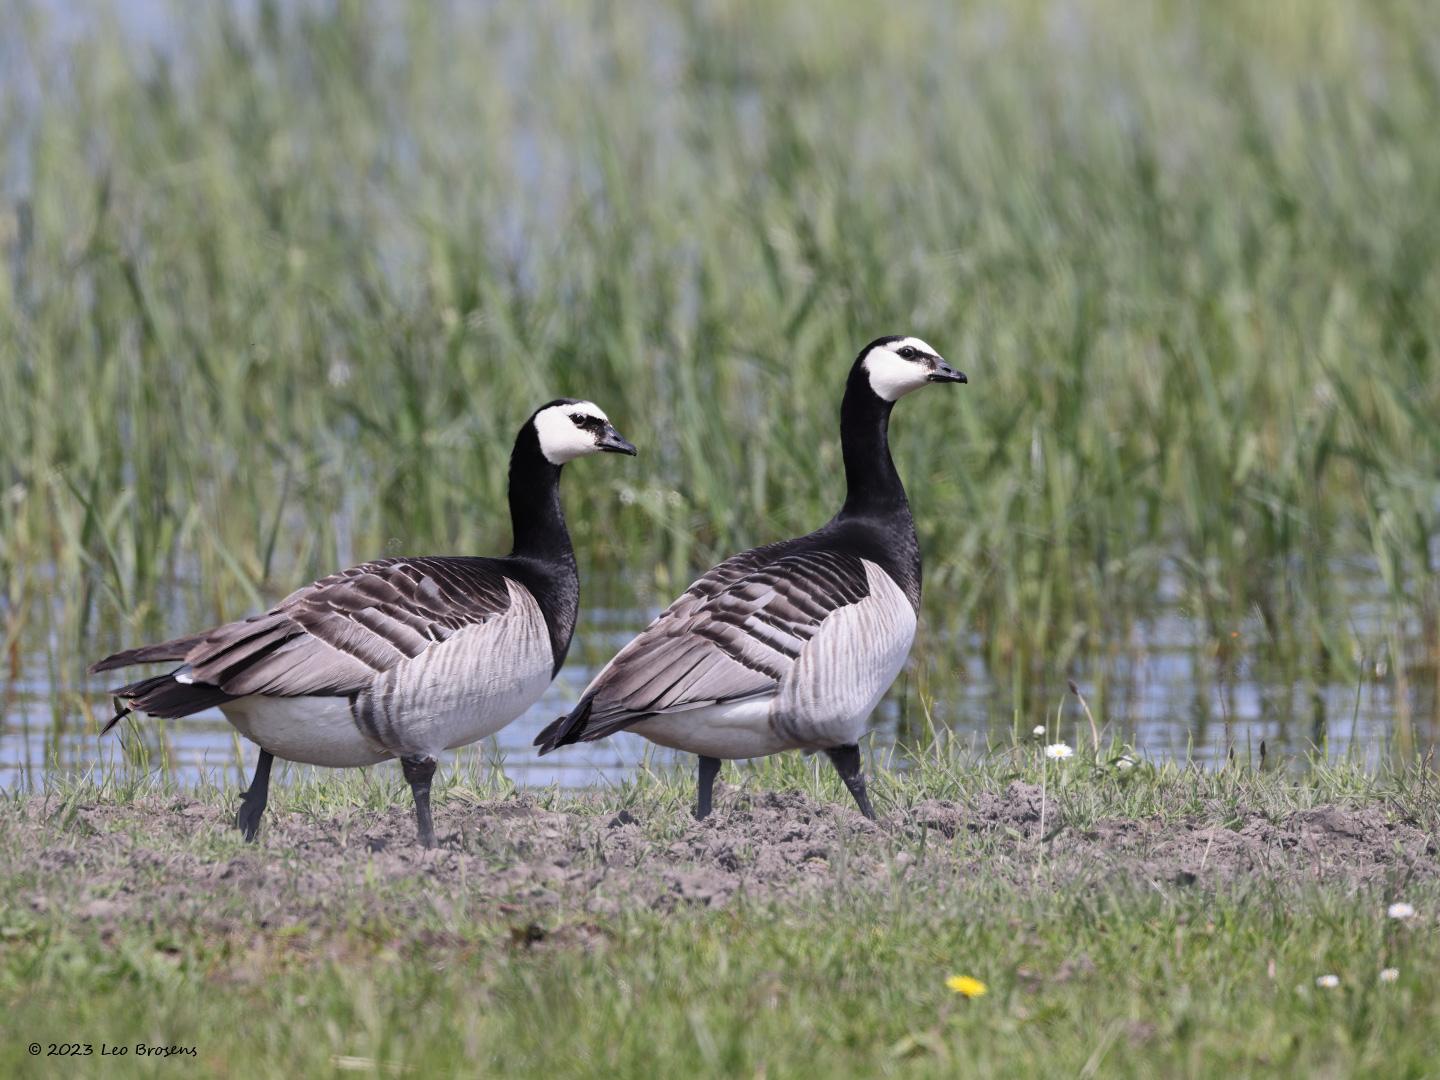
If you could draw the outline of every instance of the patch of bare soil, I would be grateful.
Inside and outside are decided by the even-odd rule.
[[[410,806],[399,804],[385,811],[348,810],[326,818],[270,813],[254,847],[214,842],[231,823],[214,804],[159,797],[124,806],[87,805],[63,829],[38,798],[8,820],[5,846],[31,883],[20,890],[34,909],[65,909],[82,918],[237,917],[262,927],[323,924],[345,905],[403,917],[409,905],[487,910],[522,919],[558,909],[600,915],[635,909],[722,905],[742,896],[768,901],[803,900],[831,890],[886,890],[987,876],[1029,887],[1132,881],[1162,888],[1217,887],[1239,880],[1265,879],[1289,887],[1311,883],[1397,883],[1440,875],[1440,842],[1435,834],[1392,818],[1382,806],[1314,808],[1274,822],[1257,813],[1182,823],[1113,819],[1072,826],[1052,802],[1042,816],[1040,788],[1016,782],[1002,793],[980,793],[968,802],[929,800],[871,824],[847,806],[819,803],[798,792],[742,793],[730,789],[708,821],[643,821],[644,809],[607,813],[547,811],[527,794],[477,805],[453,799],[437,806],[437,850],[418,849]]]

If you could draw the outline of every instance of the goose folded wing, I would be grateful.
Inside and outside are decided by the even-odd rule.
[[[719,582],[702,578],[619,653],[589,687],[571,719],[579,722],[559,736],[565,741],[598,739],[645,718],[773,694],[825,619],[840,608],[860,601],[870,593],[863,561],[850,553],[822,550],[789,552],[754,568],[733,573],[732,560],[716,568],[729,578]]]
[[[269,612],[216,628],[191,649],[185,659],[190,668],[181,676],[191,682],[216,686],[232,697],[259,694],[278,696],[349,695],[365,689],[377,675],[415,657],[464,628],[504,615],[511,603],[507,580],[491,560],[468,558],[383,559],[339,572],[293,593]]]

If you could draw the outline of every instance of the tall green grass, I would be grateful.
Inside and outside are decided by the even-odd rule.
[[[565,495],[586,576],[618,581],[616,602],[653,603],[725,552],[818,525],[840,501],[836,410],[845,368],[861,343],[885,331],[920,333],[972,376],[968,388],[921,393],[897,409],[893,438],[927,551],[927,649],[941,678],[955,676],[956,634],[979,632],[992,668],[1018,691],[1087,652],[1118,649],[1166,590],[1222,654],[1237,627],[1285,671],[1348,680],[1382,658],[1406,695],[1440,668],[1440,138],[1440,12],[1427,3],[837,3],[467,5],[259,4],[254,20],[183,4],[157,45],[112,11],[78,27],[35,0],[3,0],[6,60],[0,74],[0,572],[6,646],[51,641],[62,684],[117,637],[176,630],[187,620],[238,615],[311,573],[386,552],[494,550],[505,543],[504,464],[513,431],[533,405],[559,393],[593,397],[643,449],[639,460],[575,465]]]

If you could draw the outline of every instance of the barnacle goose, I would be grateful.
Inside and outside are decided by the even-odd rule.
[[[841,437],[848,496],[838,514],[818,531],[734,555],[702,576],[615,656],[587,688],[573,711],[548,726],[536,740],[542,754],[571,743],[594,740],[628,728],[661,745],[699,754],[698,819],[707,816],[720,760],[757,757],[792,749],[825,750],[864,816],[872,817],[857,745],[868,716],[904,665],[915,633],[921,589],[921,558],[913,519],[888,447],[888,424],[894,401],[928,383],[968,381],[924,342],[914,337],[888,336],[866,345],[851,368],[841,408]]]
[[[105,732],[131,711],[174,719],[217,705],[237,730],[262,748],[254,775],[236,822],[247,840],[254,840],[266,805],[272,758],[333,767],[362,766],[398,757],[414,796],[420,844],[434,846],[429,792],[439,753],[474,742],[501,729],[537,701],[565,659],[578,611],[578,574],[559,496],[560,467],[575,458],[602,451],[636,454],[595,404],[560,398],[539,408],[520,429],[509,463],[509,496],[514,548],[506,557],[435,556],[383,558],[330,575],[293,593],[269,611],[191,636],[116,653],[91,666],[92,674],[152,661],[179,662],[180,668],[115,689],[116,711]]]

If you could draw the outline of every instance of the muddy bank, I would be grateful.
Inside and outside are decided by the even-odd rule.
[[[228,803],[155,796],[127,805],[83,804],[63,814],[39,797],[17,805],[0,820],[0,835],[19,905],[100,920],[140,917],[243,919],[261,927],[325,923],[341,913],[403,917],[414,911],[483,910],[514,919],[560,911],[608,916],[628,909],[726,905],[743,896],[767,902],[803,901],[832,890],[885,890],[987,877],[1027,888],[1134,882],[1166,889],[1217,888],[1244,878],[1297,887],[1309,883],[1402,884],[1440,876],[1440,839],[1378,804],[1359,808],[1319,806],[1273,820],[1257,813],[1175,822],[1111,819],[1075,824],[1035,786],[1014,782],[1002,792],[983,792],[966,802],[928,800],[870,823],[846,806],[817,802],[798,792],[726,792],[713,818],[699,824],[672,810],[646,807],[607,813],[599,795],[579,797],[566,811],[546,809],[530,794],[480,803],[451,799],[437,806],[437,850],[416,849],[411,809],[402,803],[386,810],[346,809],[325,817],[271,812],[256,846],[241,845],[230,830]]]

